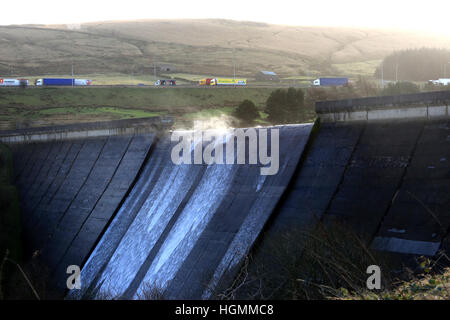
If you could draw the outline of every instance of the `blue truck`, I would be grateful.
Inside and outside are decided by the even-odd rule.
[[[320,78],[313,81],[313,86],[343,86],[348,85],[348,78],[344,78],[340,77],[342,78]]]
[[[35,85],[38,86],[87,86],[92,84],[92,80],[83,79],[61,78],[45,78],[41,79],[38,79],[35,81]]]

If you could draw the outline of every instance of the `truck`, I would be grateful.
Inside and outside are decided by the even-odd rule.
[[[171,86],[175,86],[176,84],[176,80],[172,79],[167,80],[161,79],[156,81],[155,81],[154,85],[157,86],[167,86],[165,85]]]
[[[319,78],[313,81],[313,86],[343,86],[348,85],[348,78],[343,78],[337,77],[339,78]]]
[[[35,81],[35,85],[38,86],[87,86],[92,85],[92,80],[87,79],[83,79],[61,78],[44,78],[42,79],[38,79]]]
[[[12,79],[0,78],[0,87],[25,87],[29,85],[29,80],[25,79]]]
[[[247,80],[245,79],[225,78],[207,78],[199,80],[199,85],[216,86],[243,86],[247,85]]]
[[[450,85],[450,78],[441,78],[437,80],[429,80],[430,85],[431,84],[438,85],[442,85],[447,86],[445,85]]]
[[[211,80],[214,78],[207,78],[199,80],[199,83],[197,84],[202,85],[211,85]]]

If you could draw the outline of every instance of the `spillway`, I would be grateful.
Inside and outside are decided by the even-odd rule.
[[[312,125],[278,126],[280,134],[280,166],[278,174],[271,176],[260,175],[260,165],[245,164],[175,165],[170,158],[170,151],[173,146],[167,138],[161,139],[157,144],[139,180],[86,263],[82,273],[84,290],[74,291],[75,296],[138,298],[148,290],[161,290],[166,298],[199,299],[210,295],[224,277],[231,276],[250,249],[287,185],[296,167],[308,138]]]

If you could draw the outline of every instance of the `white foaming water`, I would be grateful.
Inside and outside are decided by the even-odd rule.
[[[99,296],[105,295],[119,296],[125,292],[170,221],[195,179],[195,172],[199,173],[199,167],[196,168],[190,165],[174,165],[170,163],[165,166],[162,173],[154,187],[120,242],[97,283],[100,285]],[[231,165],[210,165],[206,169],[200,182],[169,233],[152,263],[141,285],[150,282],[153,286],[165,287],[172,278],[187,256],[216,210],[231,183],[237,168]]]
[[[174,276],[194,246],[202,232],[216,211],[226,193],[234,175],[232,172],[237,170],[233,166],[225,165],[215,165],[208,168],[202,180],[181,214],[151,265],[141,285],[141,287],[147,284],[163,289]]]
[[[217,209],[227,192],[234,178],[238,167],[231,165],[210,165],[206,170],[202,179],[187,203],[152,263],[136,294],[135,299],[139,296],[140,291],[146,289],[148,285],[159,288],[164,289],[173,278],[192,249],[203,231]]]
[[[119,295],[123,293],[134,278],[139,269],[161,234],[190,186],[186,184],[186,176],[189,172],[191,168],[185,165],[181,166],[168,165],[164,169],[158,181],[147,199],[133,221],[110,260],[100,280],[102,284],[101,290],[114,295]]]
[[[166,162],[163,168],[160,177],[137,214],[134,220],[126,232],[108,263],[99,280],[100,288],[99,293],[102,295],[106,294],[114,296],[119,296],[124,293],[128,286],[134,278],[153,247],[156,243],[195,179],[187,179],[187,175],[194,173],[192,166],[186,165],[175,165],[170,162]]]

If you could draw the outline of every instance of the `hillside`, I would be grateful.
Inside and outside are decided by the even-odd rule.
[[[136,87],[126,88],[117,88],[101,87],[99,88],[53,88],[31,89],[1,88],[0,93],[0,130],[14,129],[18,127],[41,126],[79,122],[101,121],[166,115],[174,117],[177,125],[181,125],[194,119],[205,119],[230,115],[238,104],[246,99],[250,99],[263,111],[266,100],[273,89],[269,88],[249,88],[243,89],[225,88],[208,90],[203,88],[188,88],[156,89]],[[304,122],[311,121],[316,116],[311,108],[304,108]]]
[[[251,76],[260,69],[272,70],[285,77],[343,74],[352,75],[362,74],[371,75],[382,58],[396,50],[410,48],[427,47],[450,48],[450,39],[439,36],[409,32],[348,28],[299,27],[227,20],[138,20],[89,23],[76,26],[52,25],[0,26],[0,74],[4,76],[15,75],[70,74],[72,61],[78,74],[106,73],[153,74],[153,64],[168,63],[174,64],[179,73],[231,75],[233,71],[233,55],[238,75]]]

